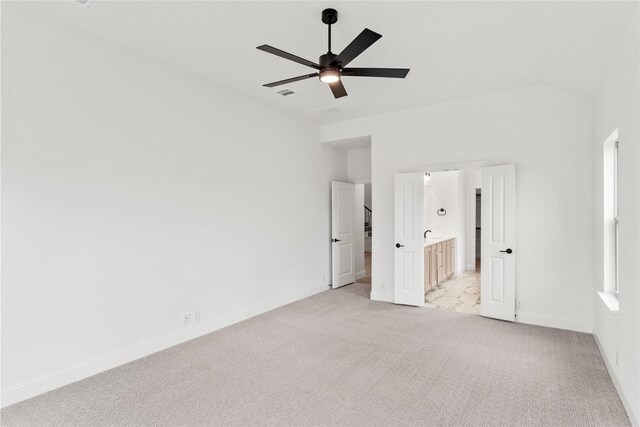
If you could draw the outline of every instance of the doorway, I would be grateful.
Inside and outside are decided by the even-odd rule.
[[[479,315],[481,299],[480,274],[476,271],[478,242],[476,238],[476,232],[479,207],[477,203],[476,189],[480,184],[480,169],[475,169],[433,172],[425,173],[424,188],[425,300],[425,306],[452,311]]]
[[[357,269],[356,282],[367,287],[370,295],[371,281],[371,257],[372,253],[373,219],[373,213],[371,199],[371,183],[364,183],[355,185],[356,197],[356,211],[358,214],[357,222],[358,220],[361,236],[361,243],[357,244],[356,262],[359,266]]]
[[[331,287],[335,289],[347,285],[358,284],[368,296],[371,291],[371,259],[371,241],[373,233],[373,211],[371,207],[371,183],[362,183],[334,182],[332,184],[332,239],[332,280]]]
[[[515,165],[475,166],[480,172],[474,172],[468,164],[441,165],[425,168],[426,172],[400,173],[395,175],[394,199],[394,303],[418,306],[429,305],[468,312],[478,313],[484,316],[511,321],[515,321],[515,257],[513,247],[515,243]],[[477,220],[480,224],[480,251],[476,252]],[[477,254],[481,254],[479,272],[477,265]],[[479,217],[475,212],[479,200]],[[441,183],[436,190],[436,181]]]
[[[475,271],[480,273],[481,269],[481,224],[482,226],[481,217],[481,188],[476,188],[475,195],[475,260]]]

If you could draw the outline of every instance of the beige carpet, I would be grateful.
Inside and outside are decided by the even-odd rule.
[[[274,426],[339,425],[384,426],[388,425],[507,426],[559,426],[630,425],[591,335],[487,319],[477,316],[427,308],[422,309],[369,301],[369,284],[358,283],[335,290],[331,290],[134,362],[2,410],[2,425],[11,426],[117,426],[140,425],[153,426],[263,425]]]

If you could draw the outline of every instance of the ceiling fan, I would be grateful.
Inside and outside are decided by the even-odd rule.
[[[317,70],[317,72],[270,83],[262,85],[266,87],[273,87],[319,76],[320,81],[329,84],[335,98],[347,96],[346,90],[341,80],[343,76],[367,77],[405,78],[410,70],[398,68],[346,68],[347,65],[379,39],[381,35],[366,28],[338,55],[331,52],[331,25],[336,23],[338,19],[338,12],[334,9],[329,8],[322,11],[322,22],[328,25],[328,52],[320,56],[318,63],[313,62],[268,45],[261,45],[256,49],[290,60]]]

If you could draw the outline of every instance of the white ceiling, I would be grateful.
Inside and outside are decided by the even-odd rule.
[[[67,0],[58,2],[27,2],[24,7],[33,8],[67,25],[95,34],[101,38],[154,58],[218,84],[319,123],[332,122],[534,84],[543,83],[588,98],[594,95],[604,72],[614,54],[635,4],[628,2],[481,2],[279,2],[149,1],[129,2],[96,0],[87,8]],[[326,51],[326,27],[320,20],[320,13],[327,6],[339,10],[339,22],[333,26],[333,51],[338,52],[366,27],[384,36],[349,65],[356,67],[410,67],[411,71],[406,79],[344,78],[349,97],[335,100],[327,86],[312,78],[277,88],[263,88],[262,84],[307,73],[314,70],[254,49],[257,45],[268,44],[314,61]],[[296,96],[282,97],[275,92],[284,88],[296,91]]]

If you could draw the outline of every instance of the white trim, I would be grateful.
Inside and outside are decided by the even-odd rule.
[[[521,323],[568,330],[587,333],[591,333],[593,329],[593,324],[590,322],[582,322],[573,320],[565,319],[543,315],[520,311],[516,311],[516,322]]]
[[[38,378],[2,390],[0,397],[2,407],[10,405],[83,379],[187,341],[274,309],[311,296],[327,290],[327,285],[310,288],[261,303],[248,308],[225,314],[205,322],[191,326],[169,334],[87,361],[78,364]]]
[[[617,314],[619,310],[619,303],[618,298],[615,294],[607,292],[603,292],[597,291],[598,294],[604,303],[611,313]]]
[[[359,279],[366,276],[366,271],[359,271],[361,272],[356,272],[355,277],[357,281]]]
[[[634,408],[629,398],[629,395],[618,378],[618,373],[616,367],[609,359],[596,333],[593,334],[596,343],[604,361],[606,367],[626,411],[632,426],[636,427],[640,427],[640,418],[639,414],[635,412]]]
[[[363,177],[365,178],[360,178],[349,180],[350,183],[357,184],[367,184],[371,183],[371,178],[369,177]]]

